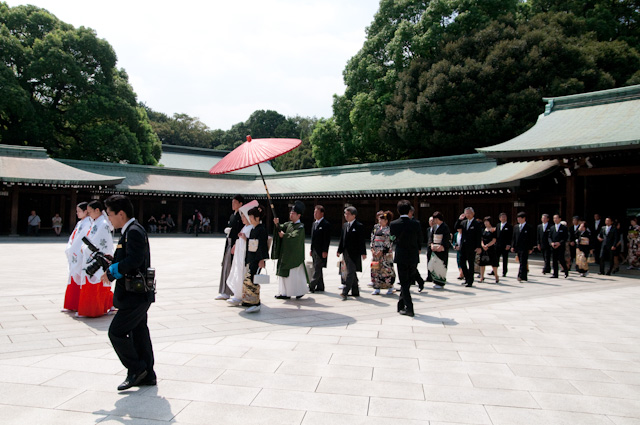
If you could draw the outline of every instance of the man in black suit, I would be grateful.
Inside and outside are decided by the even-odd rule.
[[[600,235],[603,225],[600,214],[596,213],[594,217],[593,229],[592,230],[594,235]],[[595,243],[594,256],[596,263],[600,264],[600,259],[602,242],[596,237]]]
[[[397,207],[400,217],[390,223],[390,234],[395,246],[395,250],[394,263],[397,263],[398,276],[401,288],[400,296],[397,307],[398,312],[403,315],[414,316],[414,310],[410,292],[410,286],[414,281],[420,259],[420,250],[422,243],[422,232],[420,224],[417,220],[412,220],[409,216],[411,205],[408,200],[400,200]]]
[[[561,263],[565,278],[568,278],[569,271],[565,259],[565,255],[566,243],[568,239],[568,229],[565,225],[561,224],[561,218],[557,213],[553,217],[554,225],[550,227],[549,236],[549,244],[552,250],[553,264],[553,273],[552,278],[558,278],[559,268],[558,264]]]
[[[346,267],[346,276],[343,282],[344,287],[341,294],[342,300],[345,301],[349,292],[354,296],[359,296],[359,290],[357,272],[362,272],[362,260],[366,259],[366,251],[364,225],[356,220],[357,210],[355,207],[351,206],[344,209],[344,215],[346,222],[343,226],[337,254],[337,256],[343,255]]]
[[[465,277],[466,287],[472,287],[474,280],[475,256],[482,251],[481,244],[483,228],[482,223],[474,218],[475,213],[472,207],[467,207],[456,222],[455,229],[462,229],[462,235],[460,251],[461,268]]]
[[[331,236],[330,222],[324,218],[325,210],[322,205],[316,205],[314,209],[314,217],[315,221],[312,226],[311,237],[311,250],[310,254],[313,262],[313,275],[309,285],[311,293],[318,292],[323,292],[325,289],[322,269],[327,267],[327,259]]]
[[[513,227],[507,220],[507,216],[504,212],[499,214],[500,223],[498,225],[496,230],[497,234],[497,251],[502,263],[502,270],[503,268],[502,276],[506,277],[508,270],[508,261],[511,248],[513,233]]]
[[[549,234],[551,226],[549,222],[549,214],[542,214],[541,219],[541,223],[537,227],[537,248],[542,254],[544,263],[542,272],[543,274],[550,273],[551,269],[551,253],[552,255],[551,247],[549,243]]]
[[[517,279],[519,281],[528,281],[528,256],[532,253],[535,242],[535,239],[533,229],[526,221],[526,213],[520,211],[517,215],[518,226],[514,226],[511,251],[517,253],[520,264]]]
[[[424,290],[425,279],[422,278],[418,268],[416,268],[416,273],[414,278],[414,282],[417,283],[420,292]],[[410,219],[414,220],[419,222],[419,220],[415,218],[415,209],[412,205],[410,211],[408,215]],[[430,273],[427,268],[427,277],[426,281],[431,283],[432,278]],[[430,256],[430,249],[427,245],[427,260]],[[431,227],[431,218],[430,221],[430,225],[429,230]],[[427,241],[429,237],[428,235]],[[413,285],[414,283],[410,284]]]
[[[617,253],[619,240],[617,229],[613,224],[612,218],[606,216],[605,221],[605,225],[601,228],[597,238],[601,244],[600,253],[600,270],[599,274],[601,275],[605,273],[605,262],[609,261],[609,268],[606,274],[611,276],[614,265],[614,258]]]
[[[112,195],[105,202],[109,219],[115,229],[121,229],[122,234],[114,254],[113,262],[105,276],[105,280],[117,279],[113,301],[118,310],[110,325],[108,334],[112,344],[121,362],[127,369],[127,378],[118,387],[119,392],[140,385],[156,385],[156,376],[153,368],[154,358],[147,320],[147,313],[150,306],[155,300],[155,289],[151,288],[145,292],[135,292],[125,284],[125,280],[140,274],[147,278],[147,270],[151,265],[148,239],[145,229],[134,217],[134,210],[131,202],[125,195]]]
[[[233,197],[231,204],[233,212],[230,216],[227,226],[225,229],[226,236],[225,249],[222,264],[222,268],[219,286],[219,295],[215,297],[215,300],[228,300],[233,293],[226,283],[230,273],[235,249],[235,245],[239,237],[239,234],[244,226],[241,219],[239,209],[244,205],[244,199],[242,195],[238,194]]]

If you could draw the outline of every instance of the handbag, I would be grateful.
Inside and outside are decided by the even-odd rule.
[[[590,253],[587,259],[587,263],[590,264],[592,264],[596,262],[595,259],[595,257],[593,253]]]
[[[256,284],[269,284],[270,282],[270,277],[265,271],[265,274],[255,274],[253,278],[253,283]]]

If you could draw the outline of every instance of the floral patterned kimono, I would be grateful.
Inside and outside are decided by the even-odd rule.
[[[628,233],[628,267],[638,269],[640,268],[640,225],[630,226]]]
[[[395,273],[393,259],[392,245],[390,237],[390,230],[389,226],[383,227],[376,223],[371,235],[371,249],[373,258],[371,265],[371,280],[375,289],[388,289],[392,288],[395,281]]]

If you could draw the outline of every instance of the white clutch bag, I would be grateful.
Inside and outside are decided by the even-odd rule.
[[[258,274],[254,275],[253,282],[255,284],[269,284],[270,282],[270,277],[269,275],[265,273],[266,274]]]

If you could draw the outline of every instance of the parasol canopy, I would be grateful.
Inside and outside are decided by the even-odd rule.
[[[276,217],[275,210],[263,175],[259,164],[272,159],[289,152],[302,144],[300,139],[271,138],[263,139],[253,139],[248,135],[245,142],[227,155],[213,167],[209,171],[210,174],[223,174],[252,166],[257,164],[274,218]]]
[[[259,139],[252,139],[251,136],[247,136],[247,141],[228,154],[213,167],[209,171],[210,174],[223,174],[252,166],[273,159],[290,151],[302,144],[300,139],[271,138]]]

